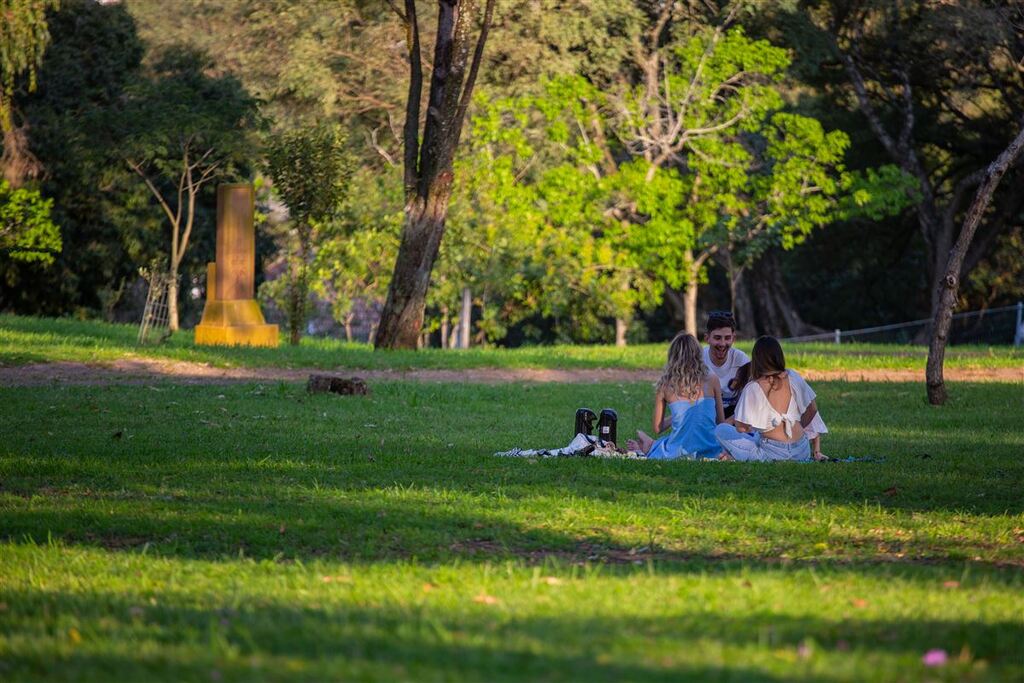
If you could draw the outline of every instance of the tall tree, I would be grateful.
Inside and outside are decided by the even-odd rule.
[[[347,149],[346,134],[337,126],[320,125],[281,132],[271,137],[267,150],[267,167],[276,191],[287,206],[297,240],[297,250],[290,255],[290,277],[287,310],[291,345],[298,345],[305,324],[309,285],[309,271],[313,248],[315,229],[333,218],[339,209],[346,192],[353,165]]]
[[[419,21],[414,0],[406,0],[403,13],[396,8],[407,27],[410,77],[404,130],[404,176],[406,217],[394,270],[375,343],[376,348],[416,348],[422,326],[428,285],[441,242],[453,180],[453,162],[492,20],[495,0],[486,0],[482,9],[476,0],[439,0],[437,29],[425,121],[421,130],[420,113],[423,79]],[[472,32],[479,19],[480,29],[473,48]]]
[[[800,18],[810,18],[828,43],[847,86],[839,91],[852,100],[889,158],[917,181],[917,221],[925,249],[930,314],[936,317],[942,298],[949,254],[957,240],[967,200],[986,177],[990,161],[1003,148],[998,133],[1013,121],[1013,113],[1024,107],[1024,72],[1019,66],[1024,56],[1024,8],[975,0],[953,3],[931,0],[806,0]],[[1005,226],[1004,211],[998,210],[981,222],[979,238],[971,241],[961,267],[967,274],[985,255]],[[1013,211],[1020,210],[1019,192],[1000,200]]]
[[[1024,148],[1024,120],[1022,120],[1019,131],[1009,145],[985,171],[984,177],[969,208],[956,243],[950,252],[938,293],[938,305],[935,312],[926,368],[926,383],[929,402],[934,405],[944,404],[947,398],[943,374],[944,357],[953,311],[957,301],[962,264],[982,218],[990,203],[994,192],[1006,172],[1020,157]]]
[[[208,59],[193,49],[168,49],[154,65],[152,77],[138,84],[120,108],[109,115],[110,129],[117,137],[113,147],[126,165],[143,183],[167,220],[171,241],[167,262],[170,279],[168,298],[169,326],[172,331],[179,328],[179,275],[196,221],[197,210],[203,190],[219,179],[234,177],[249,163],[259,122],[255,101],[233,77],[211,78],[204,73]]]
[[[0,260],[0,308],[45,315],[92,314],[103,310],[137,275],[137,268],[156,255],[149,237],[152,233],[151,217],[135,211],[142,187],[118,182],[131,173],[119,158],[111,158],[109,139],[91,125],[99,118],[94,114],[123,99],[125,83],[138,80],[138,66],[144,50],[130,16],[122,4],[102,5],[92,0],[65,0],[46,17],[51,39],[38,73],[36,92],[28,93],[24,87],[16,91],[15,107],[28,127],[32,151],[46,170],[38,179],[40,195],[53,200],[52,219],[60,229],[63,248],[48,268],[13,260]]]

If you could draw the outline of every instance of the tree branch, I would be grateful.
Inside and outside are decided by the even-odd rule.
[[[476,79],[482,59],[484,48],[492,20],[495,0],[487,0],[480,34],[477,40],[470,68],[459,104],[456,120],[459,132],[469,106]],[[456,145],[460,137],[456,135]]]
[[[416,190],[419,179],[419,131],[420,103],[422,95],[423,78],[418,20],[414,0],[405,0],[407,41],[410,64],[410,82],[406,107],[406,119],[403,131],[404,157],[404,184],[407,197]]]
[[[132,171],[136,173],[144,182],[154,196],[158,201],[172,225],[175,225],[176,221],[174,214],[167,203],[164,199],[159,191],[146,175],[140,164],[138,164],[127,158],[123,158]]]

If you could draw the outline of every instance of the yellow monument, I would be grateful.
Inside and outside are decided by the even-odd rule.
[[[201,345],[221,345],[278,346],[278,326],[267,324],[254,296],[255,268],[254,194],[250,184],[224,184],[217,187],[216,263],[208,263],[207,298],[201,323],[195,328],[195,343]]]

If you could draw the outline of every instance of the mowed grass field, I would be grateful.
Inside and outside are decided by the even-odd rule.
[[[953,383],[948,406],[928,407],[920,384],[815,382],[829,429],[826,453],[872,459],[853,463],[768,464],[504,459],[491,455],[506,448],[555,446],[568,442],[576,407],[617,408],[621,434],[649,424],[652,389],[647,383],[483,385],[375,381],[370,397],[310,396],[296,383],[178,386],[163,381],[133,386],[0,387],[0,681],[648,680],[817,681],[1015,681],[1024,678],[1024,447],[1024,383]],[[0,357],[6,363],[56,359],[84,348],[133,350],[128,327],[119,342],[79,335],[22,318],[0,320]],[[223,362],[270,364],[259,352],[197,350],[179,340],[145,353],[222,353]],[[324,357],[351,347],[309,345],[279,352]],[[25,334],[51,337],[53,346],[20,345]],[[485,366],[519,363],[493,349]]]

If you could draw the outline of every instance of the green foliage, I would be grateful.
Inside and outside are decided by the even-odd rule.
[[[286,130],[271,136],[266,148],[267,168],[275,191],[286,205],[293,220],[306,226],[327,221],[336,214],[346,194],[353,164],[347,148],[347,135],[338,125],[320,125]]]
[[[579,97],[595,91],[581,79],[557,79],[547,82],[541,95],[477,100],[478,115],[473,118],[468,150],[455,169],[460,180],[452,200],[445,239],[434,277],[433,303],[456,311],[463,286],[470,288],[480,312],[479,340],[500,341],[510,326],[538,316],[549,319],[557,338],[593,341],[610,338],[609,319],[628,318],[641,301],[650,301],[650,285],[629,259],[622,259],[614,244],[618,238],[617,223],[607,212],[609,189],[605,179],[591,170],[601,150],[580,140],[562,114],[568,110],[581,114],[588,104]]]
[[[961,307],[969,309],[985,308],[1000,300],[1020,301],[1024,300],[1024,229],[1019,226],[1000,236],[991,255],[980,263],[969,275],[961,290]]]
[[[52,38],[38,75],[38,89],[33,95],[19,94],[16,104],[29,126],[31,149],[46,171],[37,182],[42,195],[53,200],[52,220],[60,226],[63,249],[51,267],[43,269],[11,261],[0,263],[0,308],[49,315],[94,315],[101,312],[103,294],[117,292],[137,275],[138,265],[148,263],[163,245],[149,238],[158,234],[159,217],[148,212],[145,187],[127,180],[128,170],[120,159],[111,160],[111,144],[98,115],[124,97],[125,82],[139,79],[138,67],[144,50],[124,5],[101,5],[91,0],[62,0],[60,7],[49,15],[48,24]]]
[[[357,304],[361,304],[368,310],[380,309],[384,304],[397,252],[403,217],[403,189],[400,169],[391,168],[382,173],[370,168],[360,168],[351,176],[349,188],[336,218],[319,226],[319,234],[311,268],[313,291],[331,306],[333,317],[349,331]]]
[[[12,259],[28,262],[37,261],[48,265],[53,263],[55,253],[61,252],[62,244],[59,227],[51,219],[52,199],[44,199],[37,190],[22,188],[13,190],[7,181],[0,180],[0,254],[8,255]]]
[[[659,107],[650,107],[651,94],[643,84],[607,94],[579,75],[546,80],[536,95],[478,100],[471,133],[472,152],[458,169],[465,184],[453,199],[451,227],[443,250],[460,263],[487,264],[478,272],[462,264],[460,282],[490,294],[477,299],[489,323],[487,300],[505,324],[524,319],[529,312],[572,321],[572,339],[600,339],[603,319],[631,317],[634,309],[658,304],[665,289],[693,286],[705,276],[697,265],[716,251],[732,253],[738,267],[747,267],[769,246],[795,247],[814,229],[853,215],[887,215],[904,208],[910,179],[889,166],[863,174],[848,174],[842,162],[850,140],[842,131],[826,132],[817,120],[783,110],[778,83],[789,62],[783,50],[733,29],[723,34],[699,33],[666,52]],[[453,303],[461,288],[451,285],[443,295]],[[498,324],[487,334],[492,340],[505,333],[506,327]],[[460,231],[470,231],[476,241],[460,239]],[[440,287],[446,283],[443,254]],[[679,125],[675,135],[666,132],[670,125]]]
[[[273,188],[288,207],[298,246],[286,248],[290,274],[286,283],[268,284],[267,295],[285,299],[283,307],[287,312],[292,344],[296,343],[305,324],[309,286],[308,272],[313,246],[320,241],[314,234],[315,230],[335,217],[346,195],[354,163],[347,146],[347,134],[338,126],[321,125],[283,131],[271,136],[267,146],[267,170],[273,182]]]
[[[258,113],[256,100],[248,94],[236,78],[229,76],[213,78],[205,73],[212,66],[207,56],[190,48],[180,46],[169,48],[159,55],[150,70],[150,77],[132,85],[119,109],[112,112],[107,122],[116,136],[114,153],[140,164],[152,166],[159,176],[172,182],[175,188],[187,164],[196,165],[193,173],[197,180],[206,170],[217,175],[208,177],[238,178],[253,161],[253,155],[258,149],[254,135],[264,123]]]
[[[12,126],[10,103],[19,77],[25,75],[28,79],[28,91],[33,91],[36,87],[37,72],[42,63],[43,56],[50,38],[46,17],[47,11],[58,6],[60,0],[0,0],[0,17],[4,18],[0,32],[0,129],[6,133]]]

